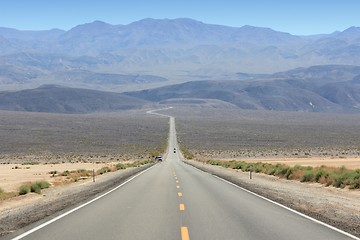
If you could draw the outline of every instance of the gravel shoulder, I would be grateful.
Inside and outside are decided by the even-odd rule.
[[[154,164],[150,164],[139,167],[127,169],[109,173],[97,177],[95,184],[91,179],[67,185],[43,190],[41,195],[33,194],[21,196],[1,202],[0,221],[0,238],[22,228],[30,224],[41,220],[49,216],[60,212],[92,198],[120,184],[132,176],[152,166]]]
[[[359,237],[360,237],[360,191],[356,190],[340,189],[329,187],[325,187],[316,183],[303,183],[296,181],[287,180],[263,174],[253,173],[253,179],[249,180],[249,173],[245,173],[240,170],[227,169],[222,167],[209,165],[201,162],[190,160],[184,160],[184,162],[199,169],[229,181],[239,186],[275,201],[300,212]]]

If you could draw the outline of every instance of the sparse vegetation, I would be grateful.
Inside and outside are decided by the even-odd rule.
[[[20,186],[19,191],[19,195],[24,195],[30,192],[30,186],[31,185],[28,184]]]
[[[168,139],[164,137],[162,142],[160,146],[150,151],[150,158],[152,159],[157,156],[161,155],[166,151]]]
[[[17,194],[13,192],[5,192],[1,187],[0,189],[0,201],[3,200],[16,196]]]
[[[118,163],[116,166],[116,168],[117,170],[126,169],[126,165],[122,163]]]
[[[2,122],[0,129],[1,153],[0,162],[14,162],[26,165],[33,165],[47,163],[54,164],[60,162],[64,162],[88,160],[105,161],[101,156],[106,156],[106,161],[112,159],[132,160],[142,158],[149,158],[149,153],[152,149],[156,149],[160,146],[160,152],[163,152],[163,147],[168,131],[168,119],[155,117],[142,111],[126,111],[118,113],[76,115],[68,115],[64,114],[60,117],[55,114],[34,113],[20,112],[1,112]],[[36,131],[32,131],[35,127]]]
[[[178,136],[181,144],[187,146],[189,151],[197,158],[224,158],[228,159],[245,158],[282,157],[308,158],[317,156],[334,157],[360,156],[359,146],[360,142],[360,115],[347,115],[323,113],[308,113],[260,111],[252,111],[233,109],[223,109],[178,107],[174,110],[168,110],[168,113],[176,117]]]
[[[260,173],[264,173],[270,175],[277,176],[281,178],[285,178],[291,180],[298,180],[302,182],[315,182],[320,183],[326,186],[333,186],[339,188],[349,187],[351,189],[360,189],[360,169],[354,170],[349,170],[344,167],[339,168],[322,166],[313,168],[308,166],[301,166],[297,165],[292,167],[284,164],[273,164],[258,162],[251,163],[242,161],[236,161],[208,160],[207,163],[213,165],[221,166],[227,168],[240,169],[245,172],[250,171],[250,166],[254,166],[253,167],[254,172]]]
[[[21,164],[23,165],[39,165],[40,163],[41,162],[33,161],[31,162],[25,162]]]
[[[181,151],[183,155],[186,159],[192,159],[194,158],[194,154],[189,151],[187,147],[183,144],[181,144],[180,147]]]
[[[50,183],[46,181],[42,180],[44,181],[39,181],[32,183],[30,182],[25,184],[21,186],[20,185],[19,191],[19,195],[25,195],[30,192],[34,192],[35,193],[40,194],[42,189],[45,189],[50,187]]]
[[[105,173],[112,172],[111,168],[107,167],[104,167],[100,169],[97,171],[97,174],[101,175]]]

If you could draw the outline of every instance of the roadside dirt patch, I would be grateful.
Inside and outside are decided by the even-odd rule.
[[[76,170],[83,169],[91,171],[95,168],[95,171],[107,166],[112,166],[116,163],[111,162],[107,163],[71,163],[49,164],[24,165],[20,164],[0,164],[0,188],[7,192],[17,192],[22,184],[29,182],[33,182],[43,180],[45,180],[53,184],[58,178],[52,176],[54,172],[61,173],[65,171],[71,171]]]

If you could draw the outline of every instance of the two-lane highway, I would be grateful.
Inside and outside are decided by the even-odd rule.
[[[32,239],[36,240],[63,239],[112,239],[181,240],[224,239],[228,240],[281,239],[324,239],[331,240],[359,239],[330,228],[287,209],[241,189],[240,188],[185,164],[180,159],[175,127],[175,119],[170,117],[169,144],[166,160],[147,170],[127,183],[123,184],[115,190],[84,206],[80,206],[76,211],[62,215],[52,222],[47,222],[31,230],[13,239]]]

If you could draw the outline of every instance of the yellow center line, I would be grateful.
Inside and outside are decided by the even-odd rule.
[[[176,179],[176,183],[179,183],[178,179],[177,181]]]
[[[185,211],[185,205],[184,204],[180,204],[179,207],[180,212],[181,211]]]
[[[180,192],[178,192],[178,196],[181,197],[182,195],[182,193]]]
[[[181,187],[178,185],[175,187],[179,189]]]
[[[183,226],[182,228],[181,226],[181,236],[182,240],[190,240],[188,230],[188,228]]]

